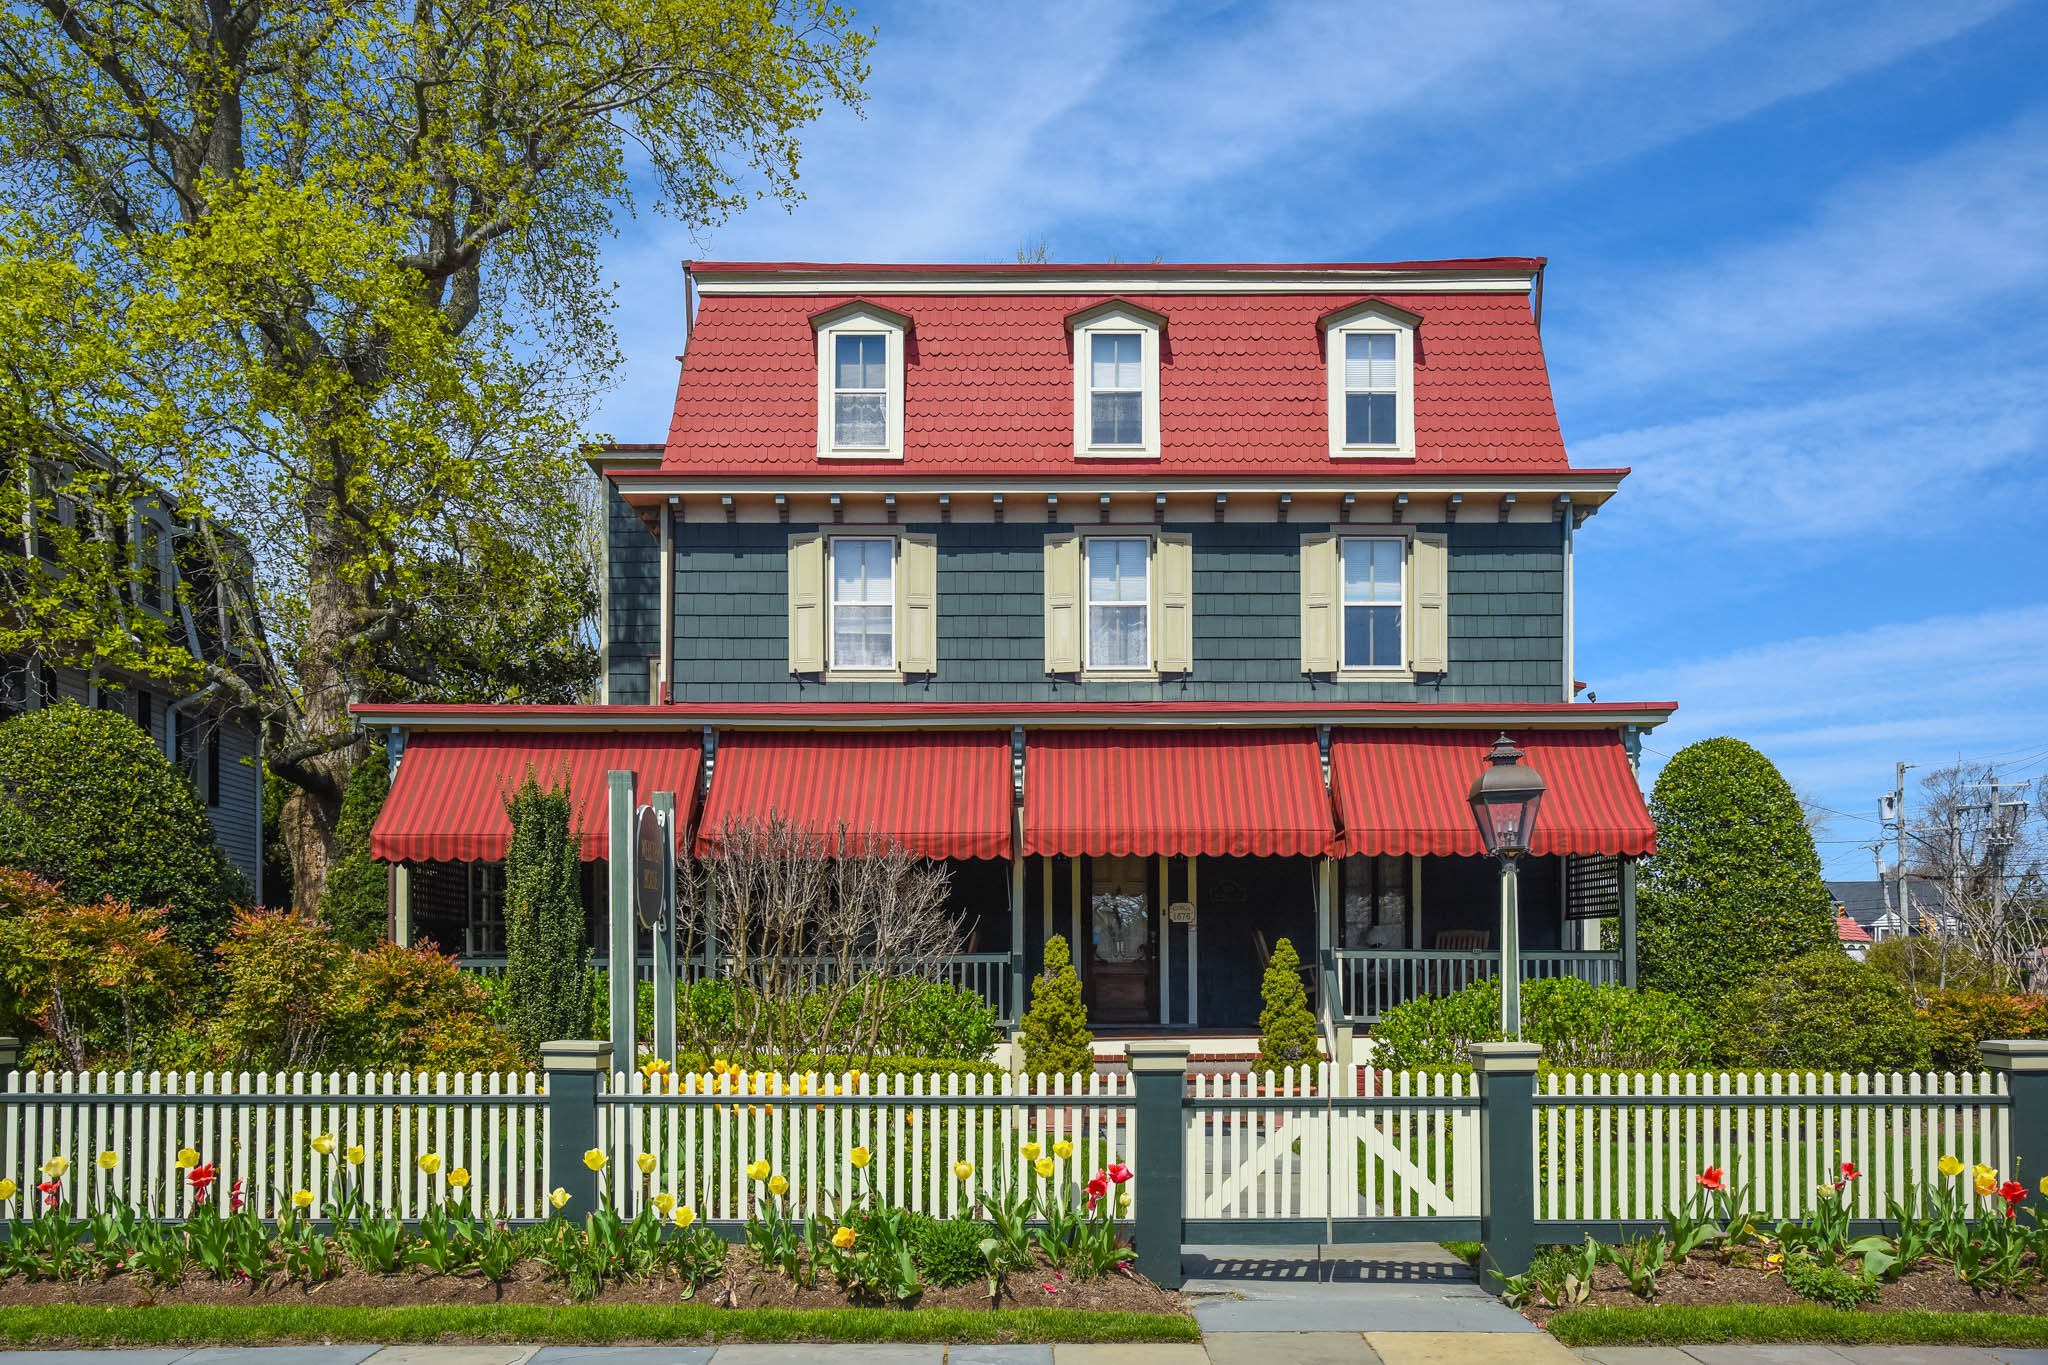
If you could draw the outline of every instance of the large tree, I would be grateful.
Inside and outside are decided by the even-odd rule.
[[[1647,804],[1658,830],[1658,853],[1642,862],[1638,904],[1640,984],[1676,994],[1709,1008],[1766,970],[1805,953],[1838,947],[1832,903],[1822,878],[1820,861],[1796,794],[1768,758],[1739,739],[1721,737],[1698,741],[1674,754],[1659,775]]]
[[[45,659],[138,669],[238,708],[267,727],[269,768],[295,788],[282,819],[301,909],[318,904],[348,771],[367,746],[347,707],[370,696],[557,699],[586,688],[595,670],[588,625],[593,567],[579,524],[575,446],[588,398],[616,361],[597,252],[636,188],[691,229],[718,223],[753,198],[795,198],[799,132],[830,102],[858,103],[869,38],[825,0],[554,0],[537,5],[501,0],[33,0],[0,13],[0,185],[10,206],[0,246],[0,293],[24,302],[0,326],[0,447],[37,465],[5,480],[5,524],[42,516],[53,573],[16,572],[0,622],[0,651],[32,647]],[[174,553],[188,580],[168,620],[146,609],[130,507],[156,489],[175,507]]]

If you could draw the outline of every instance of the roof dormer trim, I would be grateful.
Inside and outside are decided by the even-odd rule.
[[[907,334],[912,328],[912,317],[864,299],[858,298],[809,315],[808,322],[814,334],[848,318],[863,317],[896,328]]]
[[[1165,330],[1168,320],[1166,315],[1119,297],[1113,297],[1067,314],[1064,319],[1066,332],[1073,333],[1102,318],[1116,316],[1143,323],[1161,332]]]
[[[1343,326],[1367,317],[1379,317],[1410,329],[1419,328],[1423,320],[1422,316],[1377,297],[1373,297],[1339,307],[1321,315],[1317,321],[1318,328],[1325,333],[1334,327]]]

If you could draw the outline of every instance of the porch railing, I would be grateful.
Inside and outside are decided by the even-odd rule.
[[[1344,1015],[1352,1023],[1371,1023],[1394,1006],[1419,997],[1448,995],[1499,973],[1499,950],[1410,950],[1348,949],[1335,951]],[[1624,976],[1619,952],[1537,950],[1520,953],[1523,981],[1576,978],[1594,985],[1620,984]]]

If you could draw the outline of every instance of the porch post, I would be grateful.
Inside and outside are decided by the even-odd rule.
[[[1025,1004],[1025,931],[1027,863],[1023,853],[1021,812],[1013,813],[1013,853],[1010,869],[1010,951],[1008,1005],[1003,1021],[1006,1026],[1013,1028],[1021,1018]]]
[[[1163,1288],[1178,1288],[1182,1282],[1181,1247],[1183,1230],[1185,1142],[1183,1128],[1183,1105],[1186,1088],[1188,1047],[1185,1043],[1146,1040],[1127,1043],[1126,1050],[1135,1093],[1135,1149],[1132,1157],[1138,1179],[1134,1236],[1138,1271]]]
[[[391,907],[392,941],[400,947],[411,947],[413,924],[410,899],[410,864],[402,861],[393,864],[389,892]]]
[[[633,903],[633,830],[635,774],[629,771],[613,771],[608,774],[608,869],[609,903],[608,966],[610,1038],[614,1055],[628,1068],[635,1066],[637,1037],[636,996],[637,937]]]
[[[1501,1025],[1504,1038],[1519,1039],[1521,1029],[1520,988],[1518,870],[1514,857],[1501,857],[1500,864],[1502,918],[1501,958]]]
[[[653,1047],[656,1058],[674,1063],[677,1055],[677,973],[676,950],[677,934],[673,863],[672,858],[667,860],[669,871],[660,893],[662,902],[654,931],[653,1002]],[[675,834],[676,806],[675,793],[655,792],[649,800],[659,815],[672,853]]]
[[[1636,906],[1637,869],[1635,859],[1625,857],[1620,860],[1619,871],[1620,917],[1620,948],[1623,985],[1631,990],[1638,985]]]
[[[1469,1050],[1477,1077],[1480,1102],[1480,1143],[1482,1272],[1498,1279],[1526,1272],[1535,1251],[1535,1214],[1533,1100],[1541,1049],[1536,1043],[1509,1042],[1471,1043]]]

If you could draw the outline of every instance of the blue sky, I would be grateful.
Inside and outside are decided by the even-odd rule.
[[[1634,476],[1580,536],[1577,674],[1605,700],[1677,699],[1682,711],[1650,740],[1647,768],[1690,739],[1730,732],[1759,746],[1809,798],[1840,813],[1819,832],[1831,876],[1870,876],[1873,802],[1896,762],[1994,758],[2013,781],[2048,774],[2048,514],[2048,13],[2030,4],[1499,4],[874,5],[860,11],[879,32],[865,118],[835,110],[807,136],[801,205],[758,208],[698,239],[651,215],[628,225],[608,254],[627,369],[597,421],[615,439],[660,439],[674,383],[682,258],[987,261],[1043,237],[1058,260],[1344,260],[1528,254],[1550,257],[1543,332],[1565,436],[1576,464],[1633,466]]]

